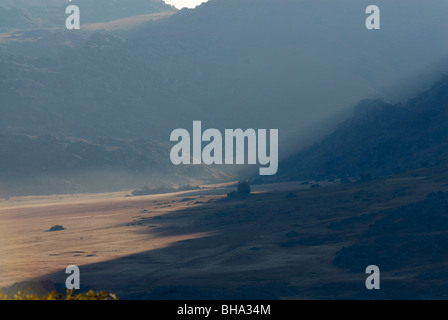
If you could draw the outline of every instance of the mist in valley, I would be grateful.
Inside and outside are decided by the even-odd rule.
[[[55,190],[84,190],[105,191],[131,188],[166,179],[163,183],[179,184],[197,175],[198,167],[173,168],[169,162],[169,135],[176,127],[191,130],[192,122],[201,119],[205,128],[279,129],[279,158],[284,158],[330,134],[337,124],[349,117],[360,100],[368,98],[382,99],[391,103],[402,102],[427,89],[447,70],[448,45],[444,38],[447,30],[444,14],[448,8],[445,1],[377,1],[382,13],[380,30],[367,30],[365,26],[367,1],[346,0],[336,3],[332,1],[211,0],[192,10],[178,10],[160,1],[75,1],[81,9],[81,24],[103,23],[142,15],[168,13],[161,18],[110,30],[65,30],[65,1],[26,1],[3,2],[0,7],[1,22],[0,58],[1,88],[0,131],[3,154],[0,158],[0,175],[5,186],[11,185],[11,193],[43,193]],[[226,180],[251,175],[245,168],[203,167],[202,181],[212,181],[218,176]],[[113,183],[104,173],[109,170],[122,178]],[[84,179],[93,172],[98,172],[95,179]]]

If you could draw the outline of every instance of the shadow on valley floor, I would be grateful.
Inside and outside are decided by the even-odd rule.
[[[121,299],[430,299],[446,299],[448,295],[448,274],[445,270],[448,265],[448,218],[448,186],[444,169],[429,169],[372,181],[307,189],[294,189],[254,194],[244,199],[229,200],[191,194],[188,198],[176,197],[172,201],[185,202],[186,208],[162,215],[148,217],[143,210],[138,219],[130,222],[122,227],[136,226],[135,232],[149,233],[161,237],[202,232],[209,234],[201,238],[177,242],[172,246],[140,253],[109,261],[80,266],[83,289],[104,290],[115,293]],[[381,289],[369,291],[365,286],[365,267],[375,263],[381,270]],[[67,276],[63,270],[33,280],[57,288],[62,288]],[[170,206],[168,201],[159,206]]]

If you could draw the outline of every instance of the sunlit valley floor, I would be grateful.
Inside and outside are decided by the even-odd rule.
[[[416,170],[407,174],[370,181],[342,184],[335,182],[318,182],[319,187],[296,182],[252,186],[252,193],[248,198],[227,199],[226,194],[234,188],[229,185],[213,186],[199,191],[125,198],[128,193],[119,193],[12,198],[0,202],[0,286],[14,290],[30,287],[36,290],[63,289],[66,277],[65,268],[69,265],[79,265],[81,272],[81,285],[84,289],[105,290],[116,293],[119,298],[156,299],[227,299],[388,298],[447,298],[448,284],[446,270],[448,259],[446,253],[448,228],[445,217],[448,200],[444,192],[448,191],[446,168]],[[368,291],[365,286],[365,268],[372,263],[381,269],[381,290]],[[53,225],[62,225],[65,230],[48,232]]]

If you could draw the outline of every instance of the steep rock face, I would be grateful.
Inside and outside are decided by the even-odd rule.
[[[284,177],[302,178],[321,177],[329,178],[358,177],[363,174],[382,175],[402,172],[412,168],[429,167],[448,162],[448,77],[445,76],[429,90],[412,99],[405,105],[398,104],[394,105],[378,100],[365,100],[359,103],[352,117],[339,125],[335,131],[320,142],[284,161],[280,166],[279,175]]]

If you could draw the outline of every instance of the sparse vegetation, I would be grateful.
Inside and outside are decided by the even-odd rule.
[[[250,185],[248,181],[246,180],[239,183],[238,183],[237,187],[237,191],[233,191],[227,194],[227,197],[230,198],[240,197],[249,195],[251,191]]]
[[[240,182],[237,187],[237,191],[240,193],[246,194],[250,194],[251,190],[250,186],[248,181],[242,181],[244,182]]]
[[[101,291],[97,293],[91,290],[85,293],[81,293],[75,294],[73,290],[68,290],[63,294],[52,291],[45,295],[41,296],[36,294],[23,292],[20,291],[13,295],[9,295],[3,294],[0,290],[0,300],[118,300],[118,298],[113,294]]]
[[[373,221],[357,242],[338,251],[333,262],[336,266],[348,269],[353,272],[359,272],[373,257],[378,264],[382,266],[382,270],[391,271],[406,267],[444,263],[448,260],[447,250],[448,246],[448,222],[446,218],[448,210],[448,193],[442,192],[431,192],[424,200],[408,204],[398,208],[350,218],[330,225],[331,229],[341,229],[348,228]]]

